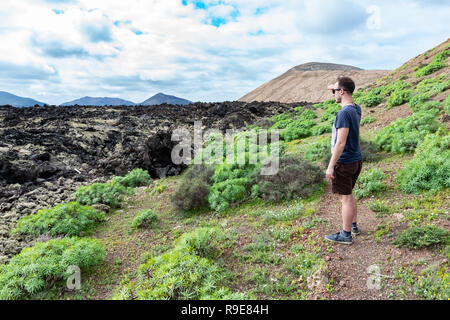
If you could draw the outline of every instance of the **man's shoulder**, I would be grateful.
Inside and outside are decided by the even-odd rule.
[[[350,114],[361,113],[361,107],[359,105],[355,104],[356,105],[347,105],[342,108],[339,112],[339,113],[344,114]]]

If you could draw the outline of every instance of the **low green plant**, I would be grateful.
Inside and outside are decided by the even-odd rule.
[[[314,104],[313,107],[319,109],[326,109],[331,105],[336,105],[336,102],[334,98],[332,99],[326,100],[326,101]]]
[[[388,235],[392,230],[392,224],[389,222],[383,222],[377,226],[375,233],[375,238],[376,242],[380,242],[384,236]]]
[[[368,108],[377,106],[378,105],[382,102],[383,98],[383,96],[382,96],[379,88],[375,88],[366,93],[362,93],[362,94],[356,97],[354,97],[354,101],[359,105],[361,105]]]
[[[387,108],[396,106],[409,102],[412,96],[412,90],[406,89],[402,89],[404,90],[397,90],[393,92],[392,92],[387,101]]]
[[[380,87],[376,88],[384,97],[389,97],[395,92],[400,92],[411,88],[412,84],[406,81],[402,80],[397,80],[390,83]]]
[[[315,120],[307,119],[296,119],[298,120],[293,120],[289,122],[281,132],[280,137],[281,139],[287,142],[297,139],[309,137],[311,134],[311,130],[316,124]]]
[[[211,178],[212,185],[208,197],[209,206],[219,212],[223,211],[229,208],[232,203],[243,201],[250,196],[250,189],[251,185],[254,181],[256,176],[259,172],[260,166],[256,164],[227,164],[227,163],[216,166],[214,173]]]
[[[393,121],[392,123],[382,129],[375,138],[375,142],[382,150],[395,153],[406,153],[414,151],[417,145],[427,134],[435,132],[439,128],[439,123],[436,118],[436,116],[440,111],[436,109],[416,112],[410,116]]]
[[[430,100],[430,96],[427,94],[417,94],[412,97],[409,102],[409,105],[413,111],[417,111],[420,110],[420,106],[424,104],[426,102]]]
[[[377,199],[375,199],[368,204],[369,209],[375,212],[380,213],[390,213],[391,211],[390,207],[387,205],[385,201]]]
[[[72,237],[59,240],[50,240],[46,242],[38,242],[34,246],[23,249],[20,253],[12,258],[8,264],[0,265],[0,300],[6,300],[32,298],[33,295],[57,285],[63,289],[68,278],[72,275],[69,266],[77,266],[82,270],[101,264],[104,260],[106,253],[99,241],[93,239]]]
[[[432,97],[439,93],[444,91],[450,88],[450,80],[448,79],[448,75],[444,74],[438,77],[424,79],[418,83],[415,89],[416,90],[418,94],[422,94],[427,95],[430,97]]]
[[[314,162],[320,161],[323,166],[326,167],[331,157],[331,145],[330,138],[325,138],[325,137],[320,139],[313,143],[305,149],[304,158],[309,161]]]
[[[140,168],[138,168],[131,171],[123,177],[119,176],[113,177],[111,181],[119,183],[126,187],[130,187],[132,188],[145,185],[148,185],[151,181],[148,171],[144,170]]]
[[[253,242],[243,247],[243,249],[247,254],[242,255],[241,259],[246,262],[252,262],[264,264],[279,264],[281,260],[280,255],[275,255],[275,243],[269,231],[265,230],[261,233],[257,234],[253,237]]]
[[[361,173],[357,180],[356,185],[353,191],[356,198],[362,198],[367,197],[374,194],[377,194],[387,188],[386,184],[381,181],[387,177],[382,171],[376,168],[372,168]]]
[[[160,194],[166,190],[167,190],[168,187],[165,181],[163,180],[158,180],[154,185],[152,191],[151,189],[150,195],[155,195]]]
[[[401,170],[397,174],[395,178],[397,183],[399,183],[402,191],[408,193],[420,193],[426,190],[438,190],[450,187],[450,135],[443,127],[434,134],[427,134],[418,146],[413,159],[407,162]]]
[[[317,118],[317,116],[314,110],[308,109],[303,109],[303,106],[302,108],[303,111],[302,111],[299,116],[298,119],[303,120],[311,120]]]
[[[363,126],[366,124],[372,123],[376,121],[376,118],[373,116],[368,116],[361,119],[360,125]]]
[[[450,279],[449,266],[448,262],[441,265],[432,265],[424,269],[414,283],[414,290],[415,294],[424,299],[429,300],[450,300]]]
[[[141,212],[137,214],[135,218],[133,220],[131,226],[131,228],[135,230],[139,228],[154,228],[157,224],[159,219],[158,218],[155,212],[149,209]]]
[[[411,249],[415,249],[420,248],[433,246],[441,244],[446,245],[450,243],[450,235],[449,231],[433,226],[429,225],[425,226],[412,227],[400,233],[397,237],[393,242],[393,244],[399,247],[406,247]]]
[[[312,136],[317,136],[321,135],[325,133],[329,133],[332,132],[332,129],[330,125],[317,125],[313,127],[310,130]]]
[[[304,158],[309,161],[316,163],[316,162],[320,161],[321,165],[326,168],[328,165],[332,155],[331,152],[331,145],[330,138],[324,137],[311,144],[304,149]],[[363,159],[363,162],[373,162],[378,161],[379,157],[377,154],[378,148],[375,143],[365,139],[361,137],[360,142],[360,147]]]
[[[321,258],[319,254],[303,250],[303,251],[297,254],[293,257],[285,258],[284,263],[286,270],[296,276],[301,277],[302,281],[306,282],[309,277],[325,265],[325,261]]]
[[[108,205],[113,208],[117,206],[119,202],[123,201],[124,194],[131,194],[132,189],[128,189],[120,183],[116,182],[111,182],[109,183],[95,183],[91,185],[78,188],[75,194],[76,201],[82,204],[89,205],[100,203]]]
[[[444,49],[444,50],[434,56],[432,62],[416,71],[416,77],[422,77],[433,73],[445,67],[446,67],[446,60],[450,55],[450,49]]]
[[[48,233],[52,236],[63,235],[69,236],[80,235],[93,229],[97,224],[105,219],[105,213],[98,211],[91,207],[82,205],[76,202],[62,203],[50,209],[41,209],[35,214],[20,218],[17,223],[16,228],[12,230],[12,234],[28,234],[36,236]]]
[[[213,245],[220,242],[219,238],[223,237],[223,233],[216,229],[197,229],[191,233],[185,234],[174,242],[174,248],[160,255],[151,258],[139,267],[137,281],[123,283],[115,292],[114,299],[162,300],[220,299],[224,300],[233,299],[245,299],[249,297],[244,293],[232,292],[230,288],[223,286],[229,278],[227,272],[215,264],[208,257],[217,257],[218,250]]]
[[[373,142],[364,138],[360,138],[360,148],[362,155],[362,161],[365,162],[374,162],[378,161],[380,157],[377,153],[378,149],[378,146]]]
[[[335,118],[337,114],[341,109],[341,106],[338,104],[334,102],[332,105],[331,103],[326,105],[326,109],[324,109],[324,112],[321,117],[320,120],[322,122],[328,121],[329,122],[334,121]]]
[[[182,176],[178,185],[174,193],[169,197],[172,204],[177,211],[184,212],[205,208],[209,206],[208,200],[208,196],[211,186],[211,178],[214,173],[214,169],[211,165],[201,164],[192,164]]]
[[[200,227],[192,231],[184,234],[177,239],[174,243],[176,249],[192,252],[201,257],[212,259],[216,259],[222,255],[224,249],[231,247],[235,240],[231,234],[227,234],[225,233],[217,227]]]
[[[274,210],[269,210],[265,211],[262,215],[262,221],[264,225],[269,225],[274,224],[278,222],[286,222],[294,220],[300,218],[305,211],[304,206],[300,203],[293,205],[286,208]]]
[[[279,167],[277,173],[272,175],[258,175],[256,178],[256,182],[259,187],[259,196],[268,201],[274,201],[291,200],[298,197],[302,198],[306,198],[313,194],[313,192],[317,190],[324,177],[324,174],[322,169],[301,157],[294,155],[283,155],[279,161]]]
[[[443,107],[444,111],[448,114],[450,114],[450,95],[447,95],[447,97],[444,102]]]

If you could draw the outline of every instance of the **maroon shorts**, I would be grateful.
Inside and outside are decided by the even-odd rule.
[[[361,171],[362,165],[362,160],[347,164],[341,163],[337,163],[334,167],[334,179],[332,179],[332,192],[343,195],[348,195],[352,194],[352,191],[355,185],[357,179]]]

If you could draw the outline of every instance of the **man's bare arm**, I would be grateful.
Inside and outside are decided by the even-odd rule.
[[[339,128],[337,132],[337,139],[335,147],[334,147],[332,156],[329,163],[328,168],[334,168],[335,165],[342,154],[343,151],[345,147],[349,131],[349,128]]]

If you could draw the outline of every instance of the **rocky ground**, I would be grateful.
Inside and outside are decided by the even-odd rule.
[[[255,102],[224,102],[220,103],[197,103],[186,106],[162,105],[157,106],[115,107],[40,107],[16,108],[9,106],[0,106],[0,263],[6,262],[24,247],[32,243],[33,239],[20,236],[10,236],[9,232],[21,216],[36,213],[38,209],[51,207],[60,203],[73,200],[73,193],[80,186],[99,181],[105,181],[114,175],[123,175],[135,168],[142,168],[148,170],[152,177],[156,178],[178,174],[184,169],[184,165],[174,165],[171,160],[171,149],[179,142],[171,140],[172,130],[183,127],[193,132],[194,121],[202,121],[203,130],[217,128],[223,132],[227,129],[241,129],[249,125],[263,121],[269,117],[305,103]]]

